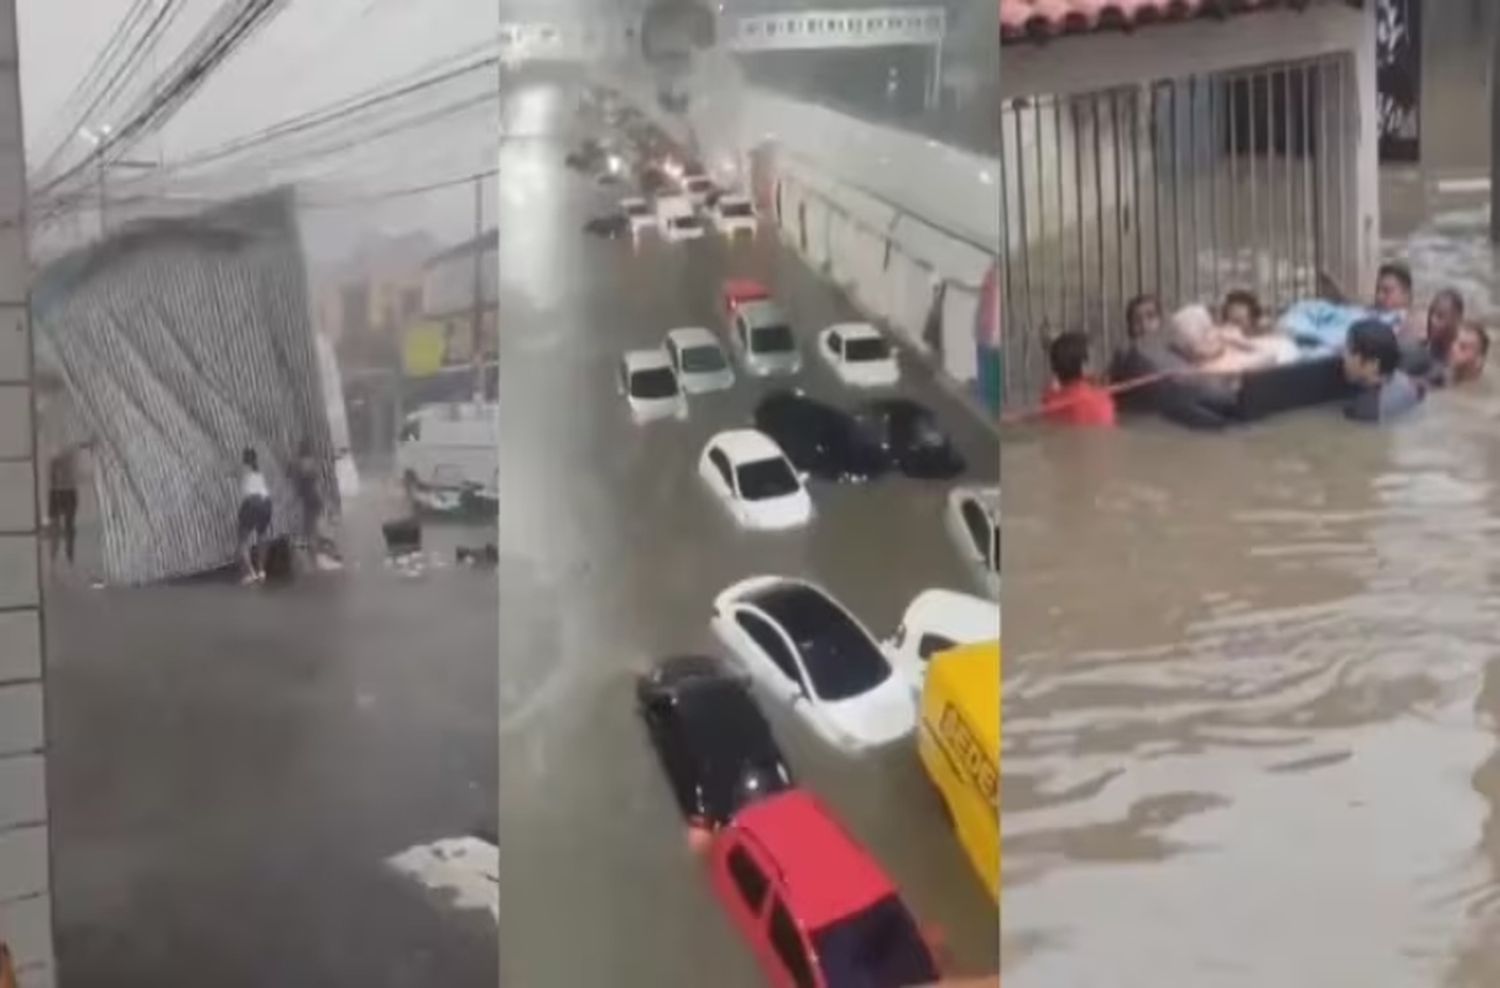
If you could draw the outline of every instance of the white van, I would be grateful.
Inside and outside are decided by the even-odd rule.
[[[469,499],[498,502],[498,437],[497,404],[492,402],[453,402],[426,405],[409,414],[403,423],[397,451],[398,471],[413,502],[433,510],[457,510]]]
[[[945,589],[928,589],[919,594],[908,606],[894,635],[882,643],[882,648],[894,667],[906,675],[914,687],[921,687],[928,661],[935,654],[960,646],[998,640],[1001,636],[1000,606],[996,601]]]

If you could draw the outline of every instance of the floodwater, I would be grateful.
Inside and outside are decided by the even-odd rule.
[[[1007,635],[1003,815],[1005,866],[1003,957],[1010,988],[1075,985],[1229,988],[1272,985],[1489,986],[1500,984],[1500,530],[1500,379],[1433,397],[1416,417],[1386,429],[1358,428],[1328,410],[1293,415],[1227,436],[1205,438],[1152,422],[1109,434],[1007,433],[1004,443]],[[1412,261],[1423,301],[1441,285],[1459,285],[1479,313],[1492,313],[1493,258],[1478,243],[1485,216],[1476,212],[1442,216],[1386,250]]]
[[[723,655],[707,628],[714,595],[736,581],[761,572],[802,576],[822,583],[880,635],[890,634],[909,600],[928,586],[972,589],[941,524],[945,487],[897,479],[860,489],[814,488],[818,516],[810,529],[781,536],[738,533],[696,480],[696,458],[712,433],[745,424],[764,386],[741,378],[732,392],[691,398],[689,421],[633,426],[614,387],[614,367],[624,350],[654,346],[674,326],[719,326],[715,293],[727,275],[767,280],[790,313],[809,365],[798,383],[816,395],[850,403],[812,355],[811,334],[851,312],[835,293],[777,244],[771,230],[732,246],[716,237],[670,247],[648,237],[639,248],[583,235],[584,221],[613,208],[624,189],[599,189],[561,164],[579,137],[576,89],[520,82],[507,96],[500,210],[502,467],[500,729],[501,981],[518,985],[695,985],[746,988],[764,983],[753,958],[717,903],[633,706],[633,677],[661,657],[695,651]],[[801,782],[818,793],[897,880],[920,919],[943,929],[961,972],[992,971],[998,946],[997,912],[964,857],[909,741],[867,757],[846,758],[824,747],[792,717],[762,698],[774,733]],[[970,460],[971,482],[994,484],[998,471],[997,441],[919,368],[907,365],[907,391],[933,408]]]

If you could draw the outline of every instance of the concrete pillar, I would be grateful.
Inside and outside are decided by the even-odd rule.
[[[27,314],[29,283],[25,219],[25,167],[18,69],[15,0],[0,0],[0,938],[10,944],[23,988],[50,988],[55,984],[51,918],[48,805],[45,780],[44,681],[38,542],[37,468],[32,383],[32,351]]]
[[[1354,149],[1354,172],[1356,239],[1356,283],[1345,288],[1355,299],[1364,300],[1373,292],[1376,271],[1380,262],[1379,139],[1377,60],[1376,45],[1377,12],[1375,4],[1368,4],[1363,10],[1350,10],[1346,16],[1360,18],[1354,37],[1354,86],[1357,110],[1351,123],[1355,130],[1355,139],[1350,146]]]

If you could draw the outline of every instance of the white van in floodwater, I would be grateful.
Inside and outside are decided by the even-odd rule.
[[[397,468],[409,495],[418,506],[441,512],[498,503],[498,405],[493,402],[456,402],[425,405],[405,417],[397,450]]]

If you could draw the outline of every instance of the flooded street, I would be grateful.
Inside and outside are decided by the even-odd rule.
[[[785,574],[815,579],[879,634],[891,634],[910,600],[926,587],[969,589],[966,570],[942,529],[947,484],[893,478],[861,488],[814,487],[818,517],[808,529],[775,535],[740,532],[703,491],[694,471],[705,442],[718,431],[743,425],[770,384],[741,378],[730,392],[692,397],[688,421],[633,425],[612,380],[625,350],[655,346],[672,326],[721,326],[717,292],[727,276],[761,278],[785,306],[810,358],[815,332],[853,314],[847,302],[763,228],[754,240],[630,244],[587,237],[580,228],[630,192],[596,186],[563,168],[564,157],[590,129],[579,125],[575,88],[520,82],[507,96],[501,168],[511,179],[501,201],[501,306],[507,320],[501,351],[500,774],[501,902],[500,953],[502,982],[517,985],[708,985],[737,988],[766,983],[712,890],[704,863],[693,853],[658,759],[634,707],[633,679],[665,656],[694,652],[724,656],[708,628],[714,594],[751,574]],[[843,757],[819,741],[787,707],[762,696],[761,703],[795,776],[824,799],[895,880],[918,917],[941,928],[961,973],[992,970],[998,942],[996,911],[964,857],[909,739],[860,757]],[[903,392],[931,407],[968,458],[970,483],[994,483],[998,444],[968,411],[914,362],[903,368]],[[797,385],[840,405],[856,400],[811,358]]]
[[[1155,423],[1136,424],[1113,435],[1008,432],[1004,442],[1007,644],[1003,819],[1006,867],[1004,953],[1009,985],[1190,985],[1212,988],[1271,985],[1492,986],[1500,979],[1500,843],[1494,818],[1500,798],[1500,448],[1495,443],[1500,391],[1493,377],[1467,390],[1436,394],[1418,416],[1389,429],[1357,429],[1328,409],[1284,417],[1242,432],[1207,438]],[[1448,213],[1385,245],[1387,255],[1412,262],[1420,303],[1448,284],[1463,290],[1475,315],[1493,315],[1494,262],[1482,242],[1483,212]]]

